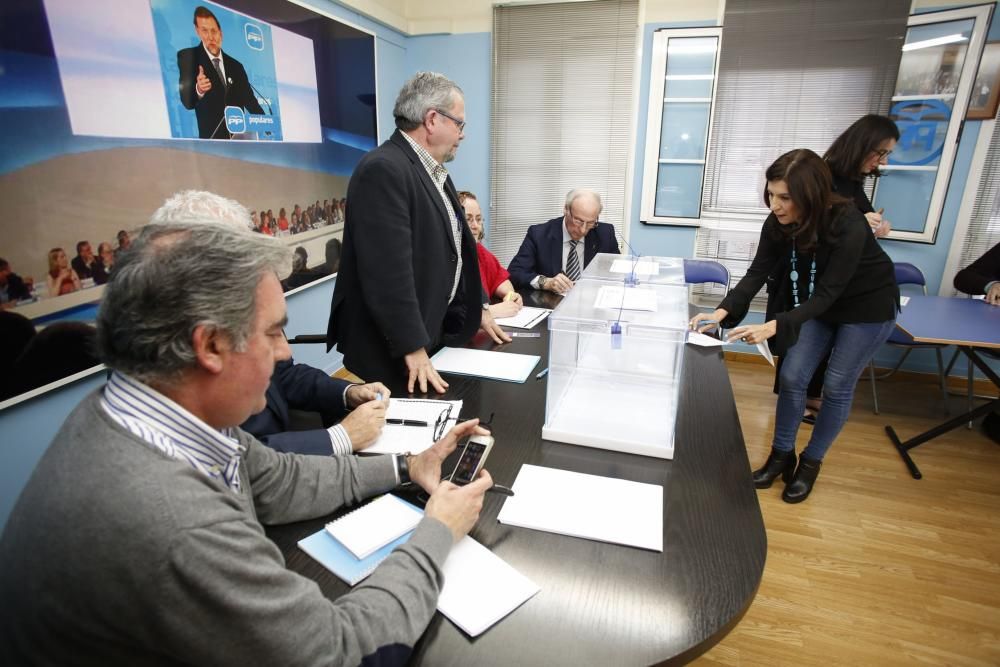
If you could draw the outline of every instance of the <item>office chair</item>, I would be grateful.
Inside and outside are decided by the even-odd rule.
[[[906,359],[911,351],[915,349],[933,349],[936,355],[939,378],[944,404],[945,415],[949,414],[947,386],[941,350],[948,346],[943,344],[925,343],[916,343],[898,329],[894,329],[885,344],[894,346],[903,350],[903,354],[892,369],[881,375],[875,375],[874,358],[869,362],[869,374],[872,390],[874,406],[874,414],[879,414],[876,380],[888,378],[898,370]],[[896,280],[899,286],[908,285],[915,285],[921,287],[923,295],[927,295],[926,283],[925,278],[920,269],[911,263],[901,262],[894,262],[894,268]]]
[[[728,269],[721,263],[711,260],[684,259],[684,267],[685,283],[695,285],[710,283],[722,284],[728,294],[730,282],[730,275]],[[718,337],[722,337],[722,327],[720,326],[717,331]]]
[[[728,269],[720,263],[712,260],[704,260],[684,259],[684,266],[685,282],[689,284],[695,284],[714,283],[723,285],[728,293],[730,282],[730,277]]]

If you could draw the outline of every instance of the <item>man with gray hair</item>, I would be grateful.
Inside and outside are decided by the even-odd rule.
[[[262,407],[274,363],[290,355],[282,330],[287,316],[278,277],[287,268],[290,252],[278,241],[231,226],[196,222],[147,225],[118,263],[98,314],[98,344],[103,361],[114,371],[107,385],[88,396],[66,420],[17,501],[0,542],[0,592],[6,619],[0,626],[0,664],[347,664],[403,662],[433,615],[449,550],[475,523],[491,480],[487,473],[465,488],[441,481],[441,464],[461,436],[480,431],[475,420],[462,423],[420,456],[320,457],[275,453],[236,426]],[[262,525],[314,519],[412,480],[431,495],[415,532],[362,583],[336,601],[327,600],[315,583],[287,570],[278,547],[266,537]]]
[[[358,384],[331,377],[319,369],[287,359],[277,363],[266,393],[266,407],[246,420],[241,427],[277,451],[319,455],[349,455],[374,443],[383,429],[390,392],[381,382]],[[151,222],[166,224],[207,221],[234,225],[239,228],[252,229],[247,209],[234,200],[207,191],[187,190],[171,196],[152,215]],[[317,413],[324,428],[293,429],[291,410]]]
[[[454,159],[465,128],[465,108],[462,89],[441,74],[420,71],[403,86],[393,108],[397,129],[389,140],[363,157],[350,178],[340,271],[333,295],[327,338],[328,348],[337,344],[349,370],[365,379],[380,378],[392,387],[426,392],[428,385],[442,393],[448,386],[433,367],[429,354],[441,345],[462,345],[481,328],[498,343],[511,341],[488,312],[489,298],[483,291],[479,276],[476,242],[467,228],[455,188],[444,164]]]
[[[597,253],[620,253],[613,225],[597,221],[603,207],[600,197],[595,191],[583,188],[575,188],[568,193],[565,202],[563,216],[530,227],[517,253],[510,263],[508,269],[512,283],[517,288],[530,287],[563,294],[568,292]]]

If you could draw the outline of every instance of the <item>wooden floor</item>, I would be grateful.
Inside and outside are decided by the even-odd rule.
[[[762,582],[753,604],[737,627],[695,665],[1000,665],[1000,447],[977,429],[960,428],[912,451],[925,478],[913,480],[882,429],[891,423],[904,439],[944,421],[940,394],[933,385],[890,379],[879,382],[881,415],[873,415],[871,391],[867,381],[859,384],[850,420],[827,456],[812,495],[803,504],[789,505],[780,500],[782,482],[758,493],[768,537],[768,555]],[[756,468],[767,457],[773,427],[775,396],[771,393],[772,368],[730,360],[729,369],[751,464]],[[804,424],[798,436],[800,453],[812,429]],[[956,414],[964,411],[965,400],[954,396],[950,404]]]

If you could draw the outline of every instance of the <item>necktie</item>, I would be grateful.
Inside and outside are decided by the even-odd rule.
[[[220,58],[212,58],[213,65],[221,81],[224,88],[227,87],[227,83],[222,71],[220,63]]]
[[[570,240],[570,247],[566,262],[566,274],[569,279],[575,282],[579,280],[581,272],[579,259],[577,251],[578,240]]]

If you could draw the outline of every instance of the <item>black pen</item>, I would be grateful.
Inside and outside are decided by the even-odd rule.
[[[420,420],[389,418],[385,420],[387,424],[420,427],[425,427],[429,426],[428,422]]]
[[[500,494],[511,497],[515,496],[513,490],[507,487],[495,484],[486,491]]]

